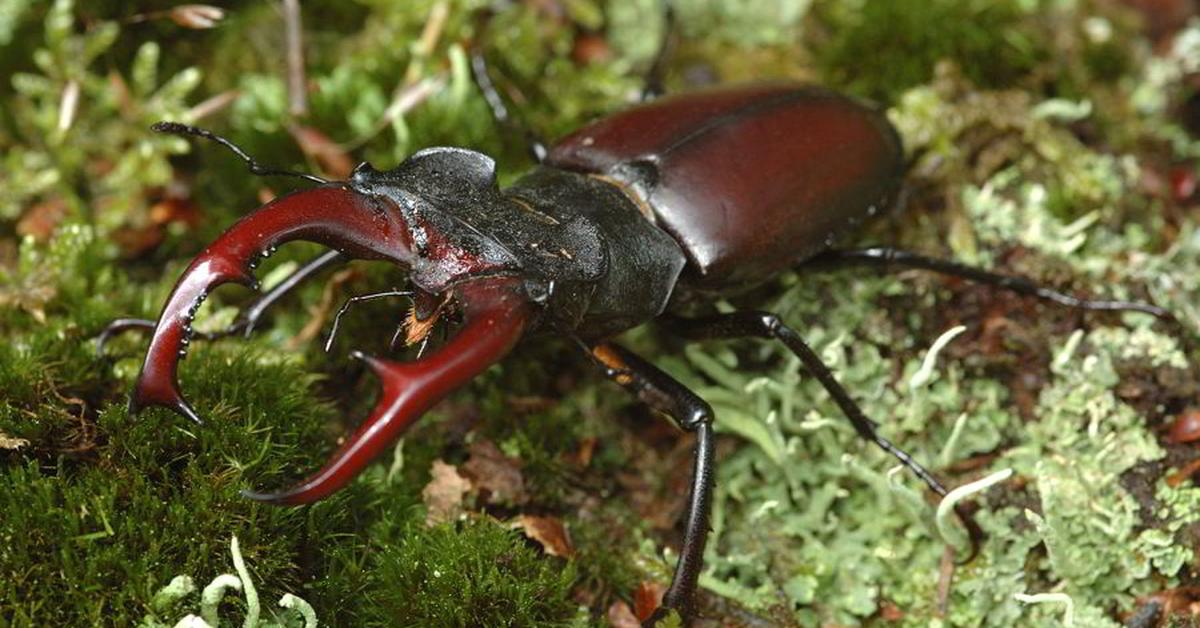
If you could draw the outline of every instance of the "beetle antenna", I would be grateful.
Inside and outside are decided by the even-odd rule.
[[[151,126],[151,130],[161,133],[185,136],[189,135],[203,138],[217,143],[227,148],[246,163],[251,173],[260,176],[283,176],[299,178],[320,184],[329,183],[329,180],[311,174],[265,167],[259,163],[242,149],[231,141],[221,136],[202,128],[171,121],[158,121]]]

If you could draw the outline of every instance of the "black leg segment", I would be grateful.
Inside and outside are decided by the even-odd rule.
[[[894,457],[913,472],[934,492],[943,497],[947,492],[946,488],[927,470],[907,453],[900,449],[876,431],[876,423],[869,419],[814,351],[804,342],[796,331],[786,325],[775,314],[753,311],[742,311],[696,319],[688,319],[677,317],[665,317],[666,327],[676,334],[689,339],[698,340],[745,337],[755,337],[778,340],[784,343],[801,361],[805,367],[822,385],[847,417],[858,434]]]
[[[927,270],[950,276],[958,277],[1008,290],[1019,294],[1036,297],[1069,307],[1092,311],[1125,311],[1145,313],[1177,325],[1177,319],[1167,310],[1147,303],[1113,300],[1089,299],[1069,294],[1040,285],[1025,277],[1000,274],[953,261],[929,257],[908,251],[886,247],[871,247],[862,249],[825,251],[811,261],[818,263],[853,263],[880,266],[897,266]]]
[[[528,155],[537,163],[543,163],[549,151],[544,140],[524,123],[513,116],[491,77],[486,57],[477,45],[470,49],[470,60],[473,79],[488,105],[493,118],[502,129],[521,138],[525,142]]]
[[[413,291],[404,291],[396,289],[353,296],[346,301],[338,311],[335,316],[330,333],[324,348],[326,352],[330,351],[338,330],[340,323],[342,317],[353,304],[382,298],[395,297],[409,297],[413,296]],[[396,341],[395,335],[392,340],[393,346]]]
[[[307,262],[240,312],[236,320],[228,327],[217,332],[207,333],[196,333],[193,337],[207,340],[213,340],[240,333],[248,337],[260,322],[267,309],[305,280],[329,266],[347,261],[347,257],[337,251],[331,250],[320,255]],[[97,356],[103,356],[106,344],[112,337],[134,329],[155,330],[156,321],[145,319],[122,318],[112,321],[97,337],[96,346]]]
[[[664,24],[661,42],[650,67],[643,79],[643,86],[640,100],[644,102],[651,101],[665,94],[664,78],[667,65],[673,55],[676,45],[676,14],[670,0],[663,2],[664,8]]]
[[[335,250],[329,250],[312,259],[289,275],[277,285],[254,301],[251,305],[241,312],[230,329],[240,329],[247,338],[257,326],[266,310],[277,301],[291,291],[302,282],[328,267],[345,262],[350,258]]]
[[[712,429],[713,411],[710,405],[695,393],[669,375],[627,349],[612,343],[603,343],[590,348],[590,355],[604,370],[607,377],[633,393],[638,399],[652,408],[670,416],[684,429],[695,433],[697,437],[690,497],[683,541],[679,559],[671,585],[664,595],[662,607],[646,622],[648,626],[665,616],[668,609],[675,609],[684,617],[688,617],[702,566],[704,550],[709,530],[714,482],[714,447]]]
[[[785,324],[775,314],[757,311],[741,311],[693,319],[665,315],[661,320],[672,333],[693,340],[754,337],[780,340],[799,358],[804,366],[822,385],[847,417],[858,434],[895,458],[916,475],[939,497],[945,497],[948,491],[927,469],[905,452],[877,432],[875,422],[869,419],[815,352],[804,342],[796,331]],[[977,554],[983,535],[982,529],[959,505],[954,508],[968,531],[972,546],[967,562]]]

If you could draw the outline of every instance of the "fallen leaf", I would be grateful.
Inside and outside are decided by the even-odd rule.
[[[19,235],[32,237],[39,242],[46,242],[65,217],[66,213],[66,204],[61,198],[55,197],[48,200],[35,204],[25,211],[16,225],[16,230]]]
[[[589,466],[594,454],[598,440],[594,436],[581,440],[578,449],[574,452],[567,455],[568,461],[581,468],[585,468]]]
[[[27,439],[11,437],[0,431],[0,449],[16,450],[29,445],[29,441]]]
[[[1179,470],[1172,473],[1166,477],[1166,481],[1167,485],[1173,488],[1177,487],[1185,482],[1200,470],[1200,459],[1196,459],[1187,464]]]
[[[422,491],[423,500],[427,508],[426,525],[432,526],[455,519],[462,511],[463,496],[471,489],[471,482],[460,475],[455,467],[440,460],[436,460],[432,463],[431,472],[432,478]]]
[[[0,308],[9,307],[19,308],[30,314],[37,322],[42,324],[46,323],[45,305],[58,294],[56,285],[58,278],[55,271],[45,265],[39,265],[9,286],[0,287]]]
[[[895,604],[886,600],[880,603],[879,614],[880,618],[885,621],[894,623],[902,621],[905,617],[905,612]]]
[[[626,602],[619,600],[611,605],[607,612],[607,618],[609,623],[612,628],[641,628],[641,623],[637,618]]]
[[[1174,419],[1171,425],[1166,439],[1169,444],[1182,444],[1200,440],[1200,409],[1194,408],[1187,408]]]
[[[555,517],[546,517],[531,515],[521,515],[515,523],[514,527],[521,528],[526,536],[542,545],[546,553],[550,555],[568,558],[573,556],[575,552],[565,527],[561,520]]]
[[[585,33],[576,37],[571,53],[573,61],[580,66],[592,65],[608,61],[613,55],[611,47],[603,36],[590,33]]]
[[[470,457],[463,466],[463,474],[472,480],[475,488],[487,492],[486,498],[488,503],[497,503],[517,505],[527,502],[529,497],[525,487],[519,459],[506,456],[494,443],[488,440],[481,440],[472,444],[469,449]]]
[[[660,605],[665,591],[665,586],[660,583],[652,581],[642,581],[634,592],[634,612],[637,618],[643,621],[647,620]]]
[[[324,172],[339,180],[348,178],[354,167],[354,163],[346,151],[325,134],[311,127],[300,125],[290,125],[288,129],[304,154],[316,160]]]

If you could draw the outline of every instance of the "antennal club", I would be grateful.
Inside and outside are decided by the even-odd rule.
[[[299,178],[320,184],[330,183],[326,179],[311,174],[265,167],[259,163],[242,149],[231,141],[206,129],[176,122],[162,121],[152,124],[151,129],[156,132],[184,136],[195,136],[215,142],[227,148],[246,163],[251,173],[260,176],[283,176]]]

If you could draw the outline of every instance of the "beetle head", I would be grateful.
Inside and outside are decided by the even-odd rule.
[[[132,412],[148,405],[166,406],[194,420],[199,419],[177,389],[177,365],[192,337],[191,320],[211,289],[228,282],[256,285],[252,272],[259,260],[285,241],[306,240],[330,246],[353,258],[388,260],[407,269],[412,283],[426,295],[454,302],[468,320],[473,312],[522,311],[519,321],[509,327],[511,335],[523,329],[525,295],[520,283],[511,276],[517,265],[505,247],[492,238],[482,221],[494,204],[501,201],[494,178],[494,163],[486,155],[459,149],[437,148],[421,151],[391,171],[380,172],[363,163],[348,181],[329,183],[281,197],[245,216],[197,256],[179,279],[162,312],[129,406]],[[508,347],[515,338],[507,338],[500,346]]]
[[[354,169],[347,186],[355,192],[392,208],[398,213],[405,232],[406,261],[412,283],[426,292],[436,294],[474,278],[516,272],[520,267],[519,260],[496,237],[496,218],[505,213],[507,206],[500,195],[495,176],[495,162],[486,155],[461,148],[435,147],[417,152],[394,169],[381,172],[365,162]]]

